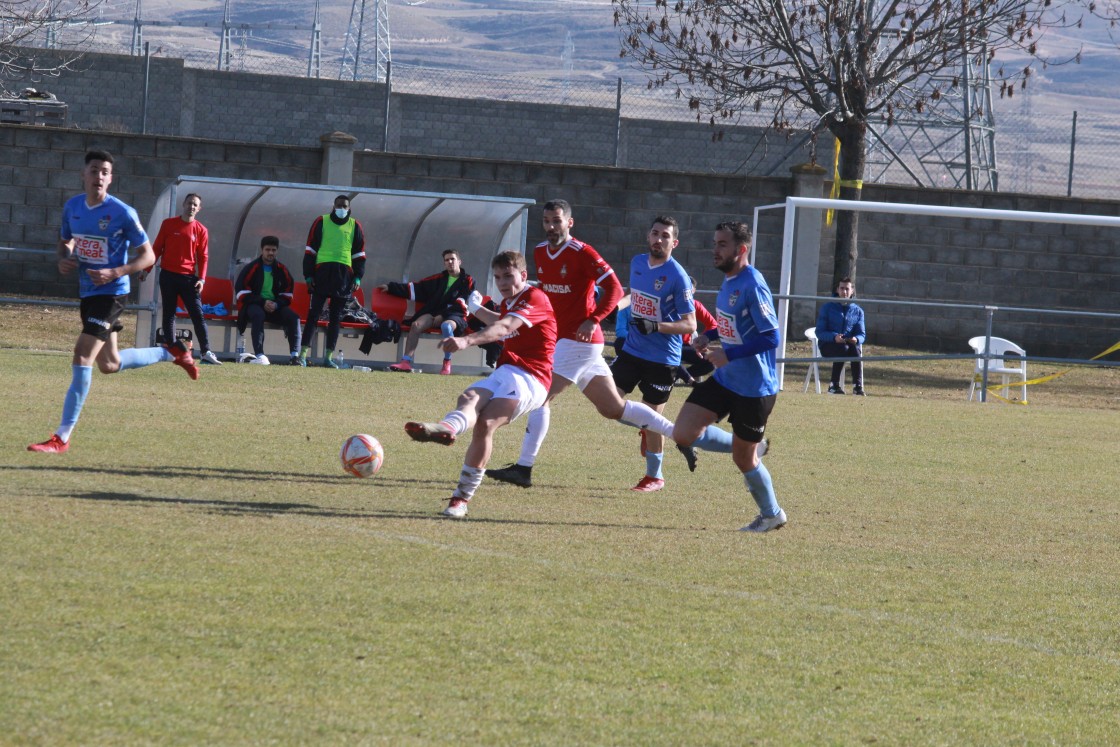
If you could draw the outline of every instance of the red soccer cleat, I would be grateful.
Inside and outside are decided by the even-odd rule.
[[[27,447],[27,451],[47,453],[63,453],[67,451],[69,447],[69,441],[63,441],[57,434],[53,434],[47,441],[40,443],[32,444]]]
[[[663,489],[665,482],[663,479],[647,476],[642,478],[635,487],[631,488],[632,491],[639,492],[655,492]]]
[[[190,350],[180,340],[164,347],[174,356],[174,364],[179,366],[185,370],[192,380],[197,380],[199,377],[199,370],[194,360]]]
[[[406,422],[405,431],[413,440],[421,442],[432,442],[444,445],[450,445],[455,442],[456,434],[447,426],[441,423]]]
[[[442,365],[440,373],[442,375],[451,375],[452,372],[450,360],[445,360]]]

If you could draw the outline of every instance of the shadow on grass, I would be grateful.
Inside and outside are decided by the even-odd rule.
[[[200,508],[216,514],[234,516],[294,515],[321,518],[356,519],[450,521],[436,510],[422,511],[411,509],[392,511],[383,509],[363,511],[335,509],[308,503],[298,503],[153,496],[134,493],[99,491],[81,493],[54,493],[58,499],[139,504],[158,507],[190,506]],[[174,479],[225,476],[275,479],[284,477],[283,473],[252,470],[215,470],[203,468],[174,467],[118,468],[73,467],[42,467],[18,467],[22,470],[55,471],[60,470],[127,477],[161,477]],[[466,522],[503,525],[593,527],[598,528],[679,531],[681,527],[618,523],[470,517]],[[408,479],[386,480],[378,478],[370,483],[380,487],[431,485],[442,491],[450,491],[447,480],[428,480]],[[314,476],[312,481],[337,485],[354,485],[355,477]],[[602,488],[591,491],[601,498],[618,497],[618,491]],[[306,480],[308,475],[289,475],[290,479]],[[522,489],[506,488],[511,494],[522,495]],[[550,488],[542,484],[542,495]],[[0,471],[17,468],[0,466]],[[494,503],[504,499],[494,495]]]

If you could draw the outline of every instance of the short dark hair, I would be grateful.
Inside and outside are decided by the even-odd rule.
[[[88,164],[93,161],[101,161],[113,164],[114,160],[112,156],[108,151],[102,150],[88,150],[85,156],[84,163]]]
[[[510,268],[523,271],[527,269],[526,259],[520,252],[514,251],[506,251],[500,253],[493,258],[491,265],[491,269]]]
[[[442,251],[441,257],[445,257],[449,254],[453,254],[461,258],[462,256],[458,250],[449,248]]]
[[[743,245],[750,246],[752,239],[752,232],[750,226],[743,222],[739,221],[728,221],[720,223],[716,227],[715,231],[725,231],[730,232],[738,245]]]
[[[189,193],[185,196],[183,201],[184,203],[192,197],[197,198],[201,205],[202,199],[200,195],[192,192],[193,193]]]
[[[562,199],[553,199],[544,203],[543,210],[550,211],[558,210],[570,218],[572,214],[572,209],[570,203]]]
[[[850,276],[844,276],[837,282],[837,286],[844,283],[855,284]]]
[[[674,235],[679,235],[679,225],[677,220],[671,216],[659,215],[653,219],[650,225],[651,230],[653,225],[660,224],[671,227],[674,231]]]
[[[348,204],[351,201],[349,196],[345,194],[339,194],[334,198],[334,202],[338,202],[340,200],[345,200]]]
[[[271,235],[267,235],[262,237],[260,244],[262,249],[266,246],[275,246],[279,249],[280,242],[279,237]]]

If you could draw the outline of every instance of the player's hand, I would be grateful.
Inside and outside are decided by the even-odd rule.
[[[443,351],[449,353],[454,353],[466,349],[469,345],[464,338],[458,337],[447,337],[440,341],[440,346]]]
[[[599,324],[591,319],[586,319],[579,327],[576,332],[576,340],[582,342],[589,342],[593,339],[594,333]]]
[[[632,324],[642,335],[654,334],[658,333],[659,323],[655,321],[643,318],[632,318]]]
[[[116,269],[87,269],[87,274],[96,286],[101,286],[111,282],[118,277]]]
[[[355,277],[353,283],[352,292],[355,292],[361,288],[362,278]]]
[[[79,264],[77,260],[72,257],[58,259],[58,268],[61,275],[66,275],[75,270]]]
[[[692,337],[692,346],[695,351],[703,357],[709,347],[710,342],[705,333],[698,333]]]
[[[727,365],[728,361],[726,354],[722,348],[712,348],[707,351],[705,358],[717,368]]]
[[[202,292],[204,285],[205,280],[199,279],[194,285],[195,289],[200,293]]]
[[[306,286],[309,293],[314,293],[315,285],[314,278],[309,277],[305,279]]]
[[[467,299],[467,308],[469,313],[473,314],[482,308],[482,295],[479,291],[475,290],[470,293]]]
[[[144,269],[146,270],[142,270],[138,273],[139,279],[142,282],[146,280],[150,274],[150,270]]]
[[[266,300],[263,305],[266,312],[270,313],[276,310],[278,306],[276,302],[272,300]]]

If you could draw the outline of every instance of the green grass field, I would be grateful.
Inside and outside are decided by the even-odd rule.
[[[30,349],[6,327],[0,334],[0,370],[6,395],[0,427],[0,744],[130,744],[1108,744],[1120,728],[1120,600],[1115,572],[1120,562],[1120,425],[1116,370],[1084,369],[1031,392],[1031,406],[966,403],[969,363],[868,367],[868,398],[804,395],[793,367],[768,429],[775,445],[766,460],[790,524],[762,537],[736,531],[757,513],[727,455],[704,455],[695,475],[674,451],[666,457],[667,489],[649,496],[628,491],[643,472],[636,432],[601,419],[575,391],[559,399],[531,491],[485,481],[465,522],[438,518],[462,462],[463,448],[412,443],[402,432],[403,421],[445,414],[470,378],[226,365],[193,382],[171,364],[95,379],[69,454],[40,456],[23,450],[54,430],[69,377],[69,354]],[[338,445],[354,432],[370,432],[385,444],[386,466],[369,481],[344,476],[338,464]],[[494,466],[515,459],[522,428],[500,432]],[[55,337],[57,350],[72,344],[72,324]]]

